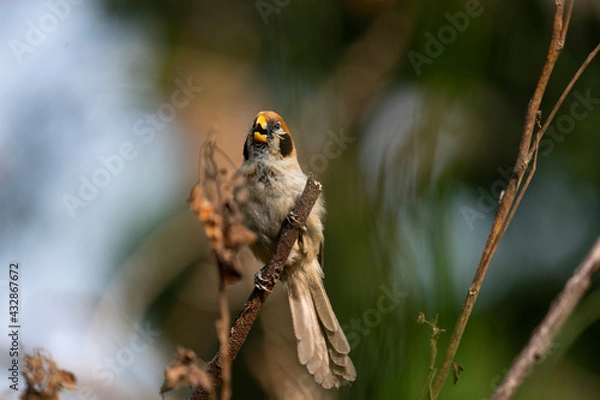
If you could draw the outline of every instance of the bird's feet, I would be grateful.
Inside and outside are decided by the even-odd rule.
[[[307,229],[305,225],[301,224],[298,220],[294,212],[292,211],[291,210],[287,217],[288,224],[289,223],[294,227],[299,228],[302,232],[306,232]]]
[[[257,271],[255,275],[254,276],[254,286],[258,289],[266,292],[270,292],[273,291],[266,286],[270,283],[268,279],[264,278],[262,274],[262,269],[258,271]]]

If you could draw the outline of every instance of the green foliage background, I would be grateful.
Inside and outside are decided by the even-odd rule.
[[[183,68],[202,68],[203,54],[217,55],[247,66],[264,92],[265,104],[255,104],[256,110],[273,107],[287,119],[299,142],[301,159],[312,152],[311,116],[338,115],[344,130],[356,139],[340,158],[331,161],[322,177],[328,202],[326,241],[326,285],[341,322],[363,317],[378,301],[380,285],[397,285],[407,296],[400,306],[364,335],[352,353],[360,377],[351,387],[340,390],[340,398],[415,399],[426,376],[430,355],[428,326],[416,324],[418,312],[439,316],[439,325],[451,332],[493,216],[489,211],[474,219],[470,230],[464,206],[479,211],[476,200],[500,177],[497,168],[514,164],[525,109],[535,87],[548,47],[554,6],[544,1],[480,2],[481,15],[469,19],[468,26],[435,57],[427,56],[428,33],[436,36],[449,22],[445,13],[465,12],[466,3],[459,1],[357,1],[335,2],[300,1],[264,2],[213,2],[115,1],[106,2],[107,18],[141,22],[155,36],[156,59],[143,61],[162,64],[163,82]],[[487,399],[568,276],[598,235],[600,166],[599,111],[596,107],[570,134],[545,146],[553,145],[549,155],[540,157],[538,173],[495,259],[456,359],[465,369],[457,385],[447,384],[441,399]],[[541,361],[518,395],[518,399],[593,399],[600,393],[600,368],[597,340],[600,330],[596,284],[547,359]],[[567,42],[543,101],[544,118],[582,61],[600,39],[599,10],[592,2],[577,2]],[[334,79],[354,44],[369,39],[370,28],[390,17],[400,25],[397,33],[383,36],[388,42],[372,42],[372,53],[354,54],[354,66],[365,66],[364,74],[379,74],[372,80],[343,82],[357,87],[328,87],[331,102],[311,108],[311,100],[326,81]],[[418,94],[424,100],[409,131],[400,128],[405,121],[391,120],[388,130],[404,140],[389,144],[385,152],[366,157],[367,145],[374,140],[373,125],[379,110],[395,102],[394,93]],[[264,398],[263,388],[250,382],[250,372],[237,360],[234,377],[234,397]],[[599,97],[600,62],[594,61],[572,91]],[[386,71],[369,71],[380,51],[398,53]],[[460,134],[444,130],[444,121],[458,106]],[[570,250],[560,258],[548,259],[538,255],[563,244]],[[348,116],[344,97],[357,90],[360,106],[347,109],[358,114]],[[576,241],[562,235],[557,220],[581,232]],[[408,54],[413,50],[431,61],[414,69]],[[184,345],[192,348],[207,340],[201,335],[190,335]],[[553,201],[557,191],[571,203],[566,207]],[[566,114],[574,100],[572,93],[558,115]],[[440,354],[446,347],[449,331],[439,341]],[[445,135],[451,135],[452,150],[444,147]],[[161,301],[167,302],[177,291],[168,290]],[[156,307],[154,313],[170,313],[170,307]],[[582,224],[580,212],[591,218],[590,225]],[[362,164],[376,162],[369,175]],[[237,112],[235,101],[227,106],[233,115]],[[578,202],[584,191],[592,201]],[[177,329],[193,329],[184,324]]]
[[[145,91],[136,91],[135,86],[152,84],[161,100],[169,101],[176,79],[191,79],[206,89],[177,117],[183,129],[162,139],[179,145],[174,162],[159,164],[167,176],[142,182],[148,189],[167,179],[169,200],[157,209],[147,205],[143,196],[138,204],[123,204],[123,221],[112,228],[117,240],[106,250],[113,262],[102,266],[108,277],[96,303],[101,310],[113,287],[122,285],[122,307],[132,320],[150,320],[162,334],[154,349],[163,356],[152,363],[160,371],[178,344],[195,350],[203,359],[210,359],[218,347],[213,325],[217,315],[215,273],[200,223],[187,208],[186,196],[196,179],[197,150],[211,128],[217,130],[221,147],[239,164],[243,138],[257,111],[271,108],[283,115],[294,135],[301,164],[316,173],[324,186],[328,213],[326,224],[325,285],[339,319],[356,341],[351,354],[358,371],[358,381],[330,396],[345,399],[416,399],[426,377],[431,354],[429,326],[416,323],[420,311],[430,319],[439,313],[439,326],[447,331],[438,339],[438,358],[443,353],[485,243],[506,170],[514,164],[525,112],[548,52],[554,5],[546,0],[472,1],[307,0],[207,1],[107,0],[99,3],[99,18],[150,43],[151,55],[137,59],[129,72],[132,90],[141,104],[155,105]],[[567,279],[600,233],[600,91],[600,58],[590,64],[557,114],[561,122],[576,121],[573,128],[554,124],[554,135],[544,139],[535,177],[494,260],[455,360],[465,369],[456,385],[449,380],[439,398],[487,400]],[[600,290],[597,279],[547,357],[540,361],[516,399],[598,399],[600,391]],[[290,325],[284,297],[273,296],[233,368],[233,398],[255,399],[276,397],[276,384],[287,384],[270,373],[286,373],[275,357],[293,349],[294,341],[278,331]],[[600,40],[600,8],[596,0],[577,1],[565,47],[553,74],[542,105],[543,121],[581,63]],[[253,271],[249,266],[243,282],[229,288],[233,315],[250,292]],[[333,135],[349,137],[338,157],[327,157],[323,166],[313,156],[324,153]],[[377,312],[383,288],[402,292],[402,299],[390,313]],[[585,118],[568,119],[581,96],[592,98]],[[191,391],[182,388],[167,398],[186,398]],[[464,23],[459,32],[449,21],[461,17]],[[415,69],[414,56],[428,60]],[[480,10],[465,21],[466,9]],[[101,207],[93,205],[85,212],[96,213]]]

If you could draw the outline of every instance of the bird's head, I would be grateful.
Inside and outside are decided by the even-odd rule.
[[[243,153],[245,161],[255,159],[272,160],[282,160],[296,157],[296,153],[295,148],[291,134],[287,125],[280,115],[272,111],[260,111],[256,117],[245,141]]]

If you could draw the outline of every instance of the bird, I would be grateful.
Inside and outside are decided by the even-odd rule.
[[[323,252],[325,207],[323,196],[319,196],[286,262],[281,278],[288,295],[299,360],[318,383],[327,389],[340,387],[356,379],[356,369],[349,356],[350,346],[334,312],[323,285],[322,256]],[[280,229],[286,219],[294,219],[292,211],[306,184],[307,177],[300,167],[292,135],[283,118],[274,111],[261,111],[256,116],[244,142],[243,153],[244,160],[235,174],[233,196],[243,222],[257,236],[250,248],[257,259],[266,264],[275,251]]]

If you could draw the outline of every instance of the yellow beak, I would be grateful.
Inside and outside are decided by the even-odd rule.
[[[265,117],[262,114],[258,116],[256,121],[256,125],[261,127],[264,130],[268,129],[267,128],[267,121]]]
[[[267,141],[267,135],[261,133],[257,131],[255,131],[253,135],[254,142],[261,143],[266,143]]]
[[[256,128],[261,127],[262,131],[266,131],[267,129],[267,120],[262,114],[257,117],[256,122]],[[265,143],[267,142],[267,138],[266,134],[263,134],[257,131],[255,131],[253,136],[254,142],[261,143]]]

